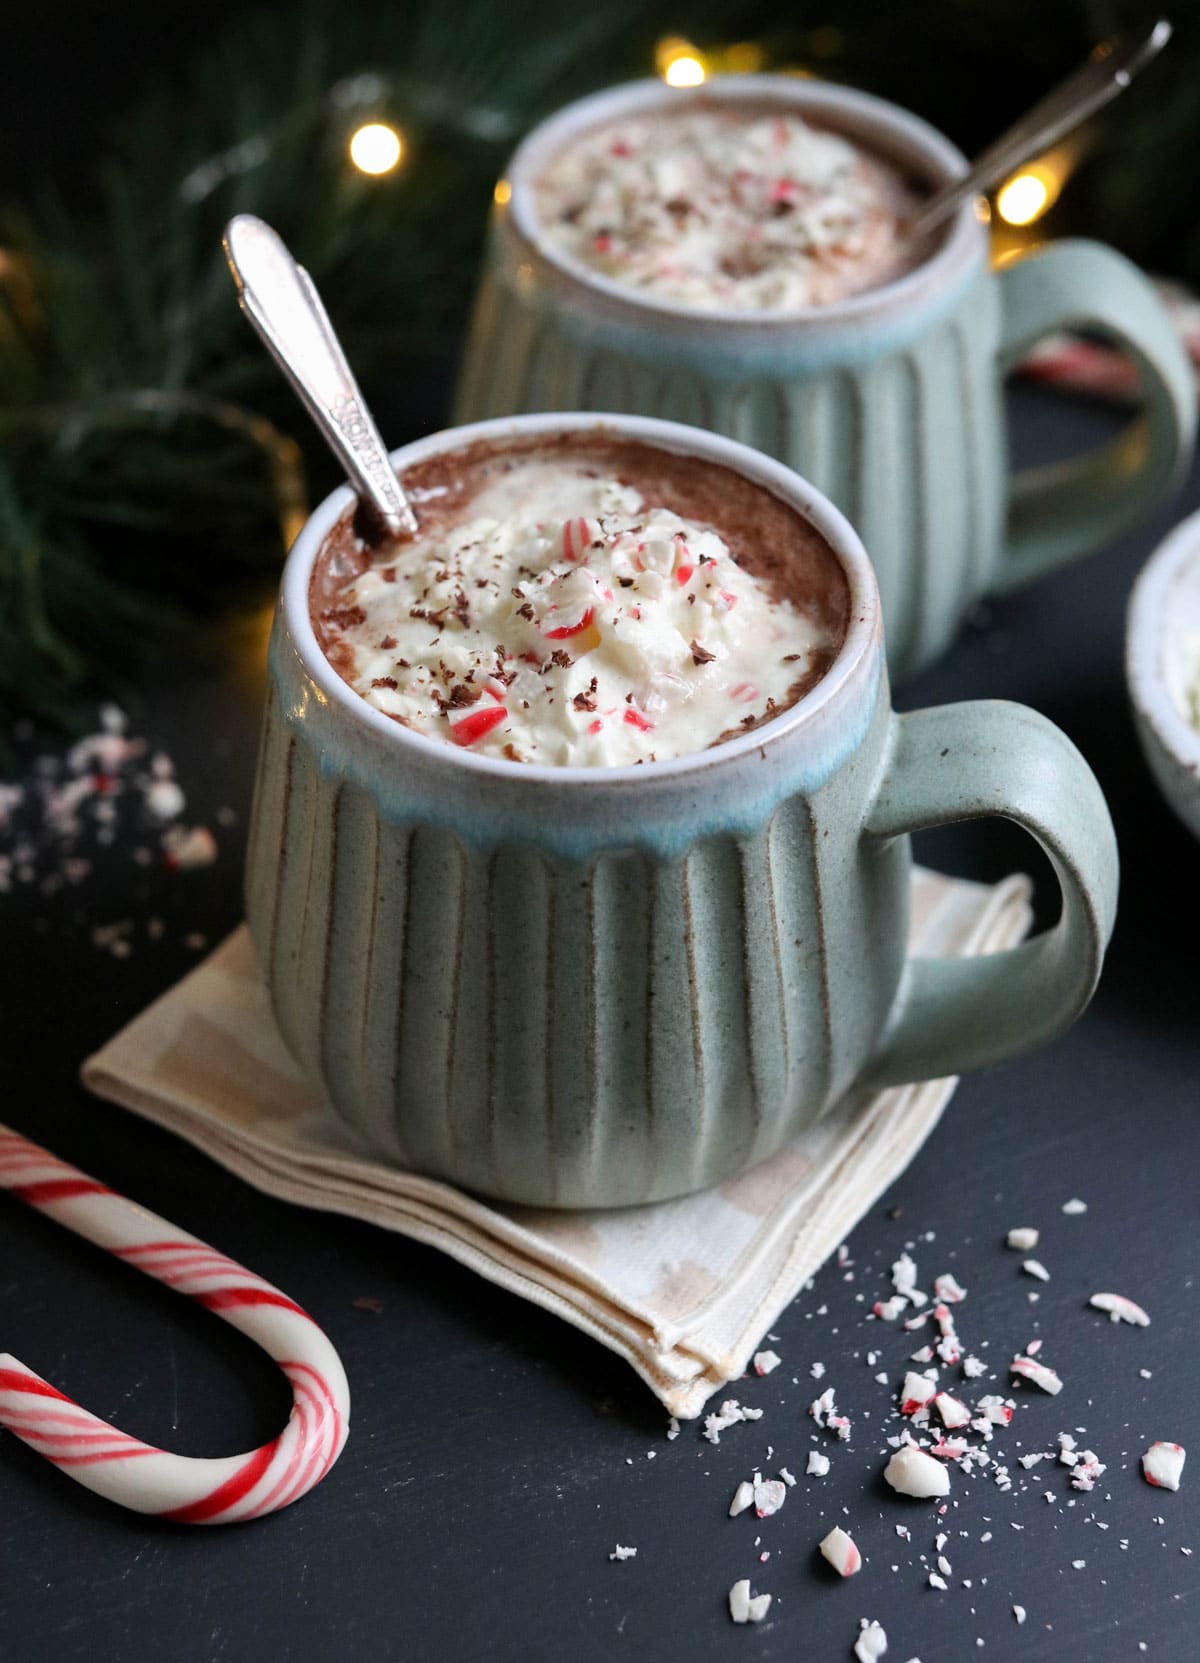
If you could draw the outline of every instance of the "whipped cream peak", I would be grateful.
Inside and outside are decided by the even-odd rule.
[[[633,764],[700,750],[781,710],[825,668],[837,644],[826,627],[737,563],[719,532],[663,505],[647,505],[638,490],[576,461],[533,454],[486,481],[458,520],[437,524],[386,560],[368,564],[338,590],[315,619],[328,655],[345,680],[381,713],[421,733],[513,761],[580,766]]]
[[[699,309],[792,310],[833,302],[888,281],[915,262],[901,224],[915,204],[915,195],[896,169],[837,134],[813,127],[793,113],[714,108],[703,104],[598,126],[565,145],[534,185],[540,227],[548,242],[607,278],[659,298]]]

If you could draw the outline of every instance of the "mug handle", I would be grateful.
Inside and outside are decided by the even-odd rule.
[[[1065,240],[999,269],[1002,312],[999,368],[1006,375],[1043,337],[1069,328],[1100,332],[1130,354],[1140,374],[1140,407],[1118,439],[1077,459],[1021,471],[1011,479],[1006,546],[992,584],[994,593],[1012,589],[1092,550],[1132,523],[1177,481],[1190,456],[1196,428],[1197,382],[1183,342],[1148,279],[1132,262],[1104,245],[1086,240]]]
[[[1109,811],[1095,776],[1066,734],[1032,709],[1015,703],[988,700],[942,706],[894,717],[888,755],[865,829],[869,840],[890,840],[912,831],[962,820],[1001,816],[1017,822],[1035,838],[1053,865],[1062,893],[1062,916],[1053,928],[1013,948],[979,958],[908,959],[879,1050],[867,1067],[863,1082],[874,1088],[946,1076],[994,1064],[1043,1042],[1076,1019],[1094,991],[1115,920],[1119,858]]]

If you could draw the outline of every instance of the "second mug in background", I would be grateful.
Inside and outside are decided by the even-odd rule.
[[[872,552],[883,603],[892,678],[913,675],[947,649],[968,609],[985,594],[1024,583],[1102,544],[1153,505],[1169,489],[1190,457],[1195,425],[1195,386],[1185,351],[1149,280],[1119,253],[1091,241],[1066,241],[989,272],[987,230],[970,206],[963,207],[926,260],[897,279],[838,302],[791,313],[702,311],[646,296],[599,274],[551,246],[539,231],[534,185],[550,159],[580,134],[600,124],[679,109],[685,97],[719,109],[782,110],[836,131],[932,187],[962,173],[962,153],[933,128],[896,105],[842,87],[767,75],[722,78],[698,93],[679,93],[655,81],[630,84],[572,104],[538,127],[517,150],[497,202],[487,261],[459,387],[459,422],[540,410],[618,411],[684,421],[756,446],[801,472],[844,510]],[[1064,328],[1095,330],[1128,350],[1140,373],[1139,405],[1118,439],[1099,451],[1068,462],[1010,475],[1002,402],[1004,376],[1037,341]]]

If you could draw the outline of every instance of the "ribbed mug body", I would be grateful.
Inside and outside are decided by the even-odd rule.
[[[314,516],[291,557],[270,651],[270,681],[248,858],[247,916],[284,1040],[336,1110],[374,1150],[401,1165],[514,1203],[572,1207],[634,1204],[711,1185],[776,1152],[853,1084],[884,1026],[900,975],[907,932],[908,840],[866,841],[861,832],[883,760],[892,716],[866,557],[851,575],[854,615],[840,659],[801,703],[759,731],[691,756],[634,769],[539,769],[470,755],[392,724],[344,685],[321,655],[307,618],[307,577],[316,545],[346,503],[340,492]],[[855,541],[839,515],[808,503],[825,535]],[[631,422],[634,434],[676,436],[683,430]],[[784,473],[762,457],[755,464],[768,480]],[[690,437],[725,457],[720,439]],[[440,437],[396,456],[414,460]]]
[[[574,133],[598,121],[670,104],[670,90],[639,83],[574,104],[538,129],[512,159],[508,195],[497,203],[459,386],[456,419],[471,421],[529,411],[586,410],[626,412],[690,423],[761,449],[796,470],[839,506],[863,538],[878,576],[892,678],[913,674],[948,647],[966,612],[989,588],[1001,556],[1007,467],[998,365],[1000,295],[986,268],[986,237],[967,209],[936,256],[917,272],[876,292],[790,319],[691,312],[634,296],[550,250],[537,232],[533,187],[542,165]],[[842,89],[763,76],[724,78],[705,94],[726,103],[786,103],[819,122],[824,119],[934,180],[953,177],[963,159],[934,129],[884,102]]]

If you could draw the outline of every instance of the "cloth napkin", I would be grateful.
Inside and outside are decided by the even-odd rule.
[[[620,1210],[567,1213],[496,1204],[377,1160],[335,1116],[298,1070],[279,1036],[245,926],[84,1063],[81,1078],[91,1090],[182,1136],[265,1193],[308,1207],[347,1214],[430,1243],[493,1282],[563,1317],[626,1359],[676,1417],[695,1417],[709,1396],[744,1373],[754,1348],[776,1317],[910,1161],[938,1121],[956,1083],[950,1079],[890,1090],[839,1105],[773,1158],[712,1190],[676,1200]],[[1024,937],[1031,922],[1029,879],[1016,874],[992,888],[917,869],[913,880],[911,948],[920,955],[973,955],[1008,947]]]

